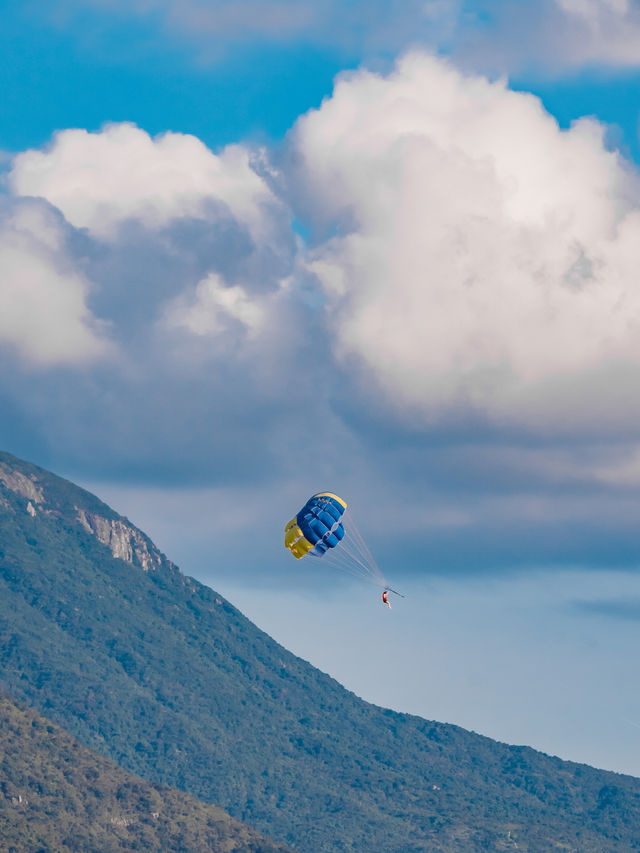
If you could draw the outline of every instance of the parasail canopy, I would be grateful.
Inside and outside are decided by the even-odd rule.
[[[321,492],[312,496],[285,527],[285,547],[298,559],[305,557],[321,557],[324,563],[380,587],[389,588],[383,575],[347,509],[347,503],[336,494],[329,492]]]

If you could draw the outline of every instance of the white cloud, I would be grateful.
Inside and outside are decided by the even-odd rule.
[[[168,24],[194,35],[200,36],[204,34],[238,38],[245,40],[257,35],[281,41],[308,30],[319,23],[319,9],[315,4],[298,0],[234,0],[230,2],[223,0],[214,3],[197,0],[180,1],[173,0],[164,4]]]
[[[541,70],[546,74],[563,74],[582,67],[636,68],[640,63],[640,11],[638,0],[520,0],[516,3],[475,0],[474,4],[455,0],[403,0],[402,4],[388,0],[353,0],[350,4],[333,0],[151,0],[58,0],[54,7],[62,5],[66,22],[71,15],[84,20],[89,5],[100,11],[99,23],[104,27],[111,17],[134,16],[144,21],[145,51],[153,37],[189,44],[189,56],[200,66],[218,62],[239,44],[313,44],[343,53],[350,63],[355,55],[362,62],[395,54],[415,46],[450,54],[465,68],[494,73]]]
[[[257,42],[287,43],[298,40],[316,44],[328,44],[333,49],[375,46],[396,50],[421,35],[428,40],[442,17],[447,26],[453,12],[459,5],[458,0],[405,0],[400,4],[384,0],[373,0],[345,3],[338,0],[217,0],[81,0],[65,0],[65,12],[85,13],[88,4],[107,12],[140,17],[154,27],[159,23],[172,38],[185,38],[202,49],[196,56],[200,60],[218,56],[236,43]]]
[[[331,98],[297,122],[293,143],[302,165],[298,177],[305,181],[308,205],[327,220],[349,223],[348,230],[317,247],[309,263],[327,293],[337,352],[343,360],[356,359],[399,405],[429,419],[461,401],[495,418],[523,420],[556,429],[590,423],[627,420],[640,415],[640,292],[636,284],[640,262],[640,198],[637,175],[603,144],[603,127],[587,119],[562,132],[534,96],[510,91],[505,82],[463,75],[440,60],[417,53],[406,56],[388,78],[363,71],[340,79]]]
[[[592,465],[590,473],[594,480],[611,486],[633,488],[637,489],[640,484],[640,447],[635,446],[614,448],[613,459],[598,462]]]
[[[264,315],[262,308],[256,300],[252,300],[240,285],[226,286],[220,276],[212,273],[200,282],[191,296],[181,295],[166,308],[165,321],[169,327],[184,328],[197,335],[206,335],[221,331],[228,319],[236,320],[250,333],[260,330]]]
[[[270,220],[264,209],[276,201],[264,180],[252,169],[249,150],[239,145],[229,145],[217,156],[194,136],[168,132],[153,138],[136,126],[127,123],[109,125],[95,134],[76,128],[59,132],[47,150],[29,150],[16,156],[7,182],[15,195],[43,197],[60,209],[69,222],[76,227],[88,229],[92,234],[105,239],[115,238],[119,226],[128,219],[137,219],[150,228],[162,227],[174,219],[184,217],[212,218],[211,205],[224,204],[236,220],[246,226],[255,241],[265,241],[270,237]]]
[[[85,296],[95,284],[92,304],[112,325],[124,358],[118,367],[150,378],[158,369],[154,361],[172,363],[177,372],[205,370],[203,365],[224,362],[226,371],[242,371],[248,385],[253,375],[264,376],[293,344],[279,333],[288,312],[286,288],[295,261],[296,239],[291,230],[289,209],[267,184],[276,177],[263,152],[230,145],[217,156],[195,137],[169,133],[153,138],[133,125],[108,125],[98,134],[74,129],[57,133],[48,149],[27,151],[15,157],[8,182],[15,211],[44,210],[48,215],[29,231],[34,241],[24,244],[25,263],[15,260],[15,268],[38,271],[38,287],[45,290],[43,264],[60,289],[54,310],[42,299],[31,309],[30,320],[53,318],[60,331],[59,346],[70,354],[51,355],[51,338],[35,332],[33,345],[15,331],[16,345],[44,364],[73,359],[76,353],[97,354],[104,341],[103,330],[86,307]],[[7,314],[5,337],[17,326]],[[235,335],[251,347],[230,346]],[[183,332],[167,338],[168,327]],[[37,347],[47,347],[49,362]]]
[[[582,19],[588,22],[591,27],[596,28],[602,19],[608,16],[613,16],[621,18],[627,15],[631,9],[628,0],[556,0],[558,6],[566,13]]]
[[[558,22],[565,30],[564,34],[565,60],[572,65],[595,64],[629,67],[637,67],[640,63],[640,8],[629,0],[554,0],[561,16]]]
[[[61,222],[54,212],[37,202],[24,202],[16,205],[0,223],[0,344],[10,346],[26,361],[42,367],[64,364],[79,364],[94,360],[107,354],[110,348],[105,333],[105,326],[94,318],[85,303],[91,284],[74,266],[65,249]]]

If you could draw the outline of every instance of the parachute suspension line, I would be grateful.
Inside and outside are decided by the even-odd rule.
[[[386,581],[377,563],[355,523],[355,522],[348,509],[345,512],[347,529],[350,533],[358,551],[363,557],[366,564],[371,568],[372,572],[380,581],[384,585],[386,585]]]
[[[328,566],[342,574],[346,574],[361,582],[366,582],[377,587],[384,586],[379,580],[366,571],[360,564],[356,564],[346,553],[340,554],[336,553],[338,549],[325,553],[322,558],[324,565]]]
[[[373,572],[367,562],[359,553],[357,549],[353,545],[349,538],[349,532],[345,527],[345,535],[341,543],[340,551],[335,552],[337,558],[339,559],[341,555],[359,566],[362,572],[373,575]]]
[[[364,580],[378,587],[386,587],[387,583],[348,510],[343,515],[341,519],[344,525],[345,534],[338,547],[329,551],[322,556],[324,560],[344,572],[360,580]]]

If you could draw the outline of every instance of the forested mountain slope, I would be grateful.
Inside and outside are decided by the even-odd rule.
[[[175,786],[223,807],[235,817],[305,853],[504,850],[594,853],[640,850],[640,780],[552,758],[527,748],[507,746],[455,727],[381,709],[363,701],[268,637],[214,591],[183,575],[142,533],[86,491],[7,454],[0,454],[0,687],[52,718],[79,739],[145,779]]]
[[[77,742],[55,724],[30,709],[18,706],[6,696],[0,696],[0,849],[6,853],[29,853],[33,851],[55,851],[59,853],[77,853],[82,850],[104,853],[134,850],[185,853],[286,853],[285,848],[269,841],[235,820],[215,805],[208,805],[181,791],[151,784],[133,776]]]

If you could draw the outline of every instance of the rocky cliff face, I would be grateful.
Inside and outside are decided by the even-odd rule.
[[[92,534],[103,544],[110,548],[113,556],[140,567],[145,571],[158,569],[162,562],[162,555],[144,535],[137,529],[123,520],[117,519],[108,519],[77,507],[77,518],[85,529]]]
[[[44,499],[42,488],[38,484],[34,476],[30,477],[26,476],[18,471],[13,470],[3,463],[0,463],[0,481],[10,490],[34,503],[39,504],[43,503]]]
[[[163,563],[172,568],[177,568],[167,560],[148,538],[125,518],[117,516],[105,506],[105,514],[94,512],[77,500],[87,493],[77,487],[72,487],[73,508],[77,520],[85,530],[110,549],[113,556],[147,572],[159,569]],[[34,519],[39,512],[49,516],[68,516],[68,506],[62,506],[56,485],[47,483],[48,471],[39,476],[36,466],[25,467],[25,471],[17,470],[15,465],[0,460],[0,486],[15,496],[13,501],[0,487],[0,506],[12,512],[23,510]]]

